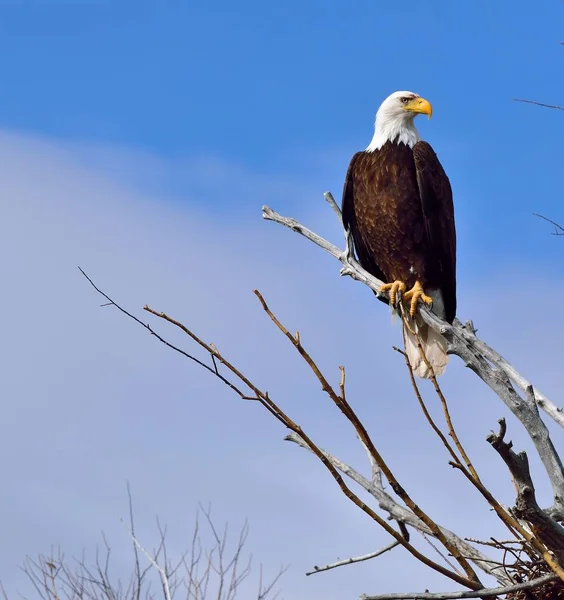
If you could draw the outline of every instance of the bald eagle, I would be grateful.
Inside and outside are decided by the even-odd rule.
[[[369,273],[385,282],[382,291],[389,291],[391,307],[397,307],[398,296],[409,306],[410,322],[403,324],[405,349],[414,373],[419,377],[426,378],[443,373],[447,363],[446,340],[416,316],[417,303],[421,300],[438,316],[452,323],[456,313],[456,239],[452,191],[448,177],[431,146],[421,139],[413,121],[418,114],[426,114],[431,118],[432,108],[429,102],[413,92],[399,91],[386,98],[377,111],[374,136],[366,150],[355,154],[351,160],[345,180],[342,203],[343,225],[351,232],[358,261]],[[418,347],[417,337],[432,369],[430,370]]]

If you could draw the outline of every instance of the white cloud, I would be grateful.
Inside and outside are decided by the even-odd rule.
[[[308,224],[339,241],[340,231],[318,193],[285,176],[269,178],[215,162],[188,161],[174,164],[137,152],[63,145],[7,132],[0,136],[0,164],[2,328],[0,393],[4,399],[0,450],[3,460],[4,504],[1,520],[0,577],[11,594],[23,584],[17,566],[25,555],[48,551],[52,544],[62,544],[70,554],[94,547],[103,528],[119,550],[130,550],[117,520],[126,513],[125,481],[131,481],[141,536],[156,536],[152,520],[157,513],[170,527],[174,547],[187,547],[196,503],[212,501],[217,516],[236,525],[250,517],[252,553],[273,571],[283,562],[293,567],[283,580],[285,598],[352,598],[363,592],[395,590],[400,571],[403,588],[450,587],[448,582],[415,566],[408,577],[399,562],[407,557],[398,549],[377,561],[307,578],[302,574],[312,566],[352,554],[368,552],[388,542],[384,534],[341,495],[334,483],[312,457],[282,441],[284,430],[256,405],[242,402],[197,367],[157,343],[145,331],[111,308],[98,308],[102,301],[77,271],[78,264],[112,297],[141,316],[144,302],[177,317],[219,348],[266,389],[327,448],[362,466],[365,457],[337,410],[330,406],[307,368],[262,312],[251,291],[258,286],[285,324],[300,331],[305,344],[336,383],[339,363],[349,367],[349,395],[399,476],[444,523],[469,535],[486,534],[480,519],[489,517],[485,506],[447,465],[447,458],[424,424],[403,371],[402,359],[390,349],[401,339],[384,308],[362,287],[339,278],[335,261],[288,231],[260,220],[260,205],[273,196],[272,207],[305,219]],[[513,326],[529,314],[529,302],[511,276],[501,276],[497,281],[479,282],[485,293],[462,289],[461,311],[470,313],[503,353],[507,349],[532,378],[538,374],[547,393],[556,389],[556,357],[549,352],[558,345],[549,329],[550,315],[539,313],[532,328]],[[444,380],[461,433],[489,482],[511,503],[512,483],[483,440],[497,418],[507,412],[471,374],[454,362]],[[190,341],[171,327],[150,319],[161,332],[197,353]],[[170,189],[195,190],[180,197]],[[524,441],[512,422],[511,436]],[[512,303],[505,302],[505,293],[515,293]],[[429,456],[437,467],[428,471]]]

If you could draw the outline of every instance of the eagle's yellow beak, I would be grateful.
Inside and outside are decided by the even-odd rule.
[[[420,97],[416,97],[409,101],[403,108],[406,110],[419,114],[427,114],[429,119],[431,118],[432,114],[432,107],[430,103],[425,99]]]

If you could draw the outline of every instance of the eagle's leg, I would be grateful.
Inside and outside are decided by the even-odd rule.
[[[412,318],[416,315],[417,304],[420,299],[426,304],[430,306],[433,302],[432,298],[426,295],[420,282],[416,281],[413,287],[408,291],[403,294],[403,300],[405,303],[409,303],[410,308],[409,313]]]
[[[397,280],[392,283],[388,283],[384,284],[380,287],[380,292],[389,291],[390,304],[394,307],[396,306],[397,294],[399,292],[403,294],[407,288],[406,284],[401,281]]]

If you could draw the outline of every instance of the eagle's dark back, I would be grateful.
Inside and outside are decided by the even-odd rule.
[[[425,142],[417,142],[412,149],[407,145],[388,141],[379,150],[360,152],[353,156],[348,170],[343,193],[343,221],[346,228],[350,229],[359,261],[367,271],[386,282],[404,281],[409,289],[419,280],[425,290],[439,289],[442,294],[445,314],[440,315],[451,323],[456,313],[456,239],[452,193],[449,181],[431,146]]]

